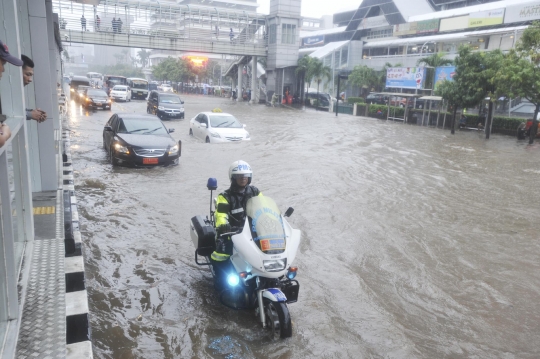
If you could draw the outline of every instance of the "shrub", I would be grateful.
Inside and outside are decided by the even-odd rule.
[[[347,99],[347,103],[350,104],[360,103],[364,103],[366,101],[361,97],[350,97]]]
[[[385,119],[388,112],[388,106],[376,104],[371,104],[373,105],[369,105],[369,116],[377,117],[377,114],[378,110],[381,110]],[[394,117],[403,117],[405,109],[400,107],[398,107],[390,106],[390,116]]]

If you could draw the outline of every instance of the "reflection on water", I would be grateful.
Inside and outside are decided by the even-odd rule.
[[[457,132],[453,137],[446,131],[324,113],[301,112],[231,103],[223,99],[186,96],[187,117],[216,106],[233,114],[249,126],[252,142],[228,145],[209,145],[190,138],[188,120],[166,122],[168,128],[176,128],[175,139],[182,140],[183,149],[179,167],[146,169],[111,168],[102,149],[102,130],[110,112],[90,113],[84,121],[71,120],[72,142],[79,146],[73,152],[87,266],[87,284],[90,295],[92,334],[96,358],[239,358],[390,357],[394,358],[503,357],[535,358],[540,355],[539,331],[540,253],[538,234],[539,192],[531,187],[538,182],[540,147],[495,135],[487,142],[481,134]],[[296,208],[290,223],[303,231],[303,240],[296,261],[301,289],[298,302],[289,306],[293,321],[293,338],[282,341],[270,341],[252,312],[230,310],[218,304],[207,268],[194,264],[194,249],[189,236],[189,219],[196,214],[208,214],[209,193],[206,189],[207,177],[217,177],[220,191],[226,189],[228,164],[240,158],[248,162],[254,170],[253,184],[285,210],[289,206]],[[145,111],[145,102],[123,103],[121,111]]]

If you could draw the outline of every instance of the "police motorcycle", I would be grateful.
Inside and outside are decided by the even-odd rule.
[[[300,242],[301,230],[292,228],[286,219],[295,211],[290,207],[283,215],[273,200],[266,196],[257,196],[249,199],[246,206],[246,220],[243,227],[232,227],[231,232],[220,235],[231,236],[233,247],[230,272],[225,274],[226,284],[218,291],[221,304],[233,309],[254,309],[257,317],[263,328],[270,329],[272,338],[286,338],[292,336],[292,324],[287,304],[294,303],[298,300],[299,284],[295,279],[298,268],[291,265],[295,259]],[[207,187],[210,191],[210,217],[199,215],[191,218],[190,235],[196,248],[195,253],[195,261],[198,265],[210,267],[216,289],[221,287],[216,283],[217,277],[209,258],[215,249],[216,237],[214,211],[212,211],[212,191],[217,189],[217,179],[209,178]],[[215,212],[225,213],[229,212],[229,204],[219,203]],[[201,263],[200,256],[206,260]]]

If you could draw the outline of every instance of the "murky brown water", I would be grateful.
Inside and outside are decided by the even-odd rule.
[[[143,169],[111,168],[102,147],[102,127],[112,112],[104,111],[87,114],[73,106],[71,124],[76,186],[82,225],[95,357],[106,358],[540,358],[540,196],[537,187],[540,174],[540,145],[529,146],[512,138],[493,135],[489,142],[475,132],[458,132],[453,137],[446,131],[316,112],[302,112],[232,103],[226,100],[185,95],[187,117],[217,107],[234,114],[249,127],[252,142],[220,146],[201,143],[188,136],[189,119],[165,123],[177,129],[173,135],[184,143],[179,167]],[[208,270],[194,264],[194,248],[189,236],[189,220],[193,215],[208,213],[209,197],[206,185],[207,177],[218,177],[219,191],[227,188],[227,170],[232,160],[244,159],[254,168],[254,184],[284,209],[291,205],[296,211],[289,221],[304,233],[298,258],[300,290],[299,302],[289,306],[294,326],[292,339],[271,342],[251,312],[236,312],[221,306],[215,296]],[[117,105],[112,111],[146,112],[144,101]]]

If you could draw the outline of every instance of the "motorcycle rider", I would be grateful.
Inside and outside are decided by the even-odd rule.
[[[246,205],[249,198],[262,195],[257,187],[251,185],[252,175],[252,170],[249,164],[244,161],[240,160],[232,163],[229,168],[230,188],[221,193],[217,199],[216,208],[221,203],[229,204],[229,213],[223,213],[216,211],[215,216],[215,224],[217,236],[216,243],[216,249],[211,255],[211,260],[217,279],[218,286],[224,284],[224,280],[228,271],[232,267],[230,260],[233,244],[230,236],[223,236],[222,233],[228,233],[232,231],[231,227],[243,227],[245,222],[246,214]]]

